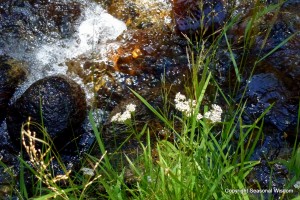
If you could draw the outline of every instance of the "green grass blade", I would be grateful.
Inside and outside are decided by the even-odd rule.
[[[256,62],[255,64],[257,64],[265,59],[276,51],[283,46],[296,35],[300,33],[298,32],[297,32],[293,34],[284,40],[270,51],[257,61]]]
[[[75,191],[82,188],[83,187],[72,187],[74,188],[69,188],[61,190],[59,193],[55,192],[47,193],[49,194],[38,197],[31,198],[29,199],[36,200],[48,200],[53,198],[57,198],[57,196],[59,196],[61,194],[66,194],[70,192]],[[71,197],[67,199],[72,199]]]
[[[100,133],[97,127],[93,117],[92,111],[90,111],[89,114],[89,120],[92,126],[93,131],[96,138],[96,140],[98,144],[102,154],[104,155],[106,151],[105,148],[104,144],[101,138]],[[107,167],[112,168],[108,157],[107,156],[103,156],[105,157],[103,158]]]
[[[241,79],[239,71],[236,60],[235,59],[234,55],[232,51],[231,46],[229,43],[226,32],[224,35],[228,48],[228,49],[230,53],[230,58],[233,64],[234,68],[234,69],[237,79],[238,82],[241,82]]]
[[[148,103],[146,99],[145,99],[136,92],[130,88],[129,88],[132,93],[145,105],[146,105],[147,108],[151,111],[163,122],[171,129],[176,133],[176,131],[173,126],[166,118],[166,117],[163,116]]]

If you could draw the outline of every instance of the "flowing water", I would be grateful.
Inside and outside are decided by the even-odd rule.
[[[25,62],[28,67],[29,73],[28,79],[16,93],[15,98],[22,94],[33,82],[46,76],[57,74],[67,74],[67,67],[65,64],[66,60],[71,59],[84,54],[90,54],[93,52],[97,52],[99,59],[105,61],[106,59],[105,55],[109,48],[115,48],[118,44],[114,41],[126,28],[125,23],[108,14],[100,5],[92,2],[78,1],[79,4],[82,10],[77,20],[73,22],[74,30],[70,36],[63,38],[58,36],[52,32],[46,32],[36,36],[26,35],[29,33],[23,33],[27,38],[21,38],[8,35],[1,37],[0,43],[2,47],[0,53]],[[88,97],[90,97],[90,91],[86,90]],[[81,83],[80,79],[74,79],[79,83]],[[31,18],[35,17],[34,15],[32,16],[25,16]],[[65,2],[66,6],[71,2]]]
[[[116,61],[115,57],[118,53],[120,45],[124,45],[133,38],[133,40],[137,39],[150,38],[147,42],[152,43],[144,45],[147,52],[154,52],[158,42],[147,36],[157,32],[154,30],[147,32],[140,32],[137,37],[131,33],[138,29],[134,26],[157,27],[161,28],[163,24],[171,24],[171,3],[166,0],[144,1],[146,0],[124,1],[119,1],[112,4],[104,1],[80,0],[48,1],[44,0],[34,1],[29,0],[25,1],[13,0],[0,3],[0,56],[5,55],[19,62],[27,69],[28,73],[26,80],[16,91],[10,102],[11,104],[22,95],[27,88],[33,83],[47,76],[61,74],[66,75],[74,80],[84,88],[88,102],[91,106],[95,93],[95,88],[94,79],[103,80],[112,78],[119,83],[125,83],[123,89],[127,85],[138,85],[141,81],[148,85],[148,80],[158,81],[150,74],[145,75],[141,74],[140,80],[137,76],[129,76],[127,72],[123,72],[119,69],[115,70],[116,66],[110,66]],[[112,69],[107,77],[94,77],[94,73],[92,66],[99,65],[104,66],[104,71],[109,68]],[[126,47],[122,56],[126,57],[129,52],[131,58],[131,47]],[[3,121],[0,132],[6,132],[6,125]],[[105,5],[113,16],[104,9]],[[108,90],[114,86],[107,85]],[[122,33],[122,38],[117,40]],[[98,89],[102,86],[100,82]]]

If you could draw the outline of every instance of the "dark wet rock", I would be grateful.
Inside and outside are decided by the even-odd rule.
[[[256,8],[250,6],[245,8],[245,12],[241,12],[239,20],[227,34],[235,59],[238,64],[241,77],[241,82],[237,84],[234,70],[230,56],[226,47],[226,43],[222,40],[216,54],[217,61],[216,65],[212,64],[212,68],[216,79],[225,93],[238,96],[235,100],[239,101],[246,88],[245,96],[242,102],[246,102],[243,116],[243,123],[248,124],[253,124],[266,109],[273,104],[273,108],[264,116],[263,133],[264,137],[258,143],[250,160],[259,160],[261,162],[250,173],[247,178],[247,184],[249,188],[260,189],[281,189],[286,187],[293,174],[289,169],[275,160],[288,160],[292,153],[292,148],[295,142],[298,112],[299,96],[299,73],[299,63],[300,59],[299,54],[300,40],[299,33],[299,15],[297,1],[286,1],[282,6],[277,16],[274,12],[270,12],[255,22],[252,30],[253,38],[248,40],[250,46],[245,46],[244,41],[245,28],[253,15],[252,11]],[[254,63],[256,62],[293,34],[295,34],[293,38],[285,44],[276,49],[273,53],[258,63]],[[280,199],[280,195],[273,192],[270,194],[264,194],[265,199],[273,198]],[[240,84],[240,88],[237,93],[234,90]],[[259,4],[259,8],[263,9],[263,4]],[[261,196],[254,196],[253,198],[260,198]],[[281,155],[284,150],[285,155]]]
[[[42,79],[32,84],[16,102],[10,106],[7,119],[7,126],[10,137],[16,146],[20,147],[20,132],[22,123],[26,122],[30,116],[32,122],[37,122],[41,125],[41,114],[43,119],[43,123],[47,130],[47,131],[57,148],[59,150],[70,142],[81,134],[75,131],[82,123],[86,115],[86,106],[85,94],[77,83],[64,76],[51,76]],[[38,130],[36,130],[39,138],[43,138]]]
[[[26,76],[26,72],[25,67],[16,61],[12,60],[8,60],[2,56],[0,58],[0,121],[4,119],[5,118],[9,100],[10,100],[14,93],[18,85],[22,83],[24,80]]]
[[[244,120],[249,123],[253,123],[263,112],[273,104],[273,106],[269,112],[265,116],[265,122],[266,126],[271,125],[281,132],[288,131],[291,126],[296,127],[297,115],[297,102],[290,101],[291,94],[282,83],[280,79],[271,73],[263,73],[261,74],[257,74],[253,76],[248,85],[247,91],[245,95],[245,99],[247,99],[247,104],[246,104]],[[295,137],[295,131],[294,134]]]
[[[269,195],[279,200],[280,194],[276,193],[275,190],[284,188],[289,183],[289,179],[291,179],[292,174],[285,165],[273,161],[275,160],[286,159],[288,160],[292,152],[292,148],[287,148],[287,143],[282,139],[280,135],[274,135],[270,136],[267,136],[262,143],[259,143],[256,148],[250,159],[258,161],[259,159],[260,163],[254,167],[247,177],[247,181],[250,188],[257,189],[261,188],[262,189],[271,189],[271,194],[264,194],[265,198]],[[257,196],[253,194],[254,196],[259,197]]]
[[[266,160],[270,161],[276,159],[278,156],[281,150],[284,146],[284,140],[280,139],[280,135],[273,134],[275,135],[269,136],[268,136],[264,139],[263,143],[258,144],[256,148],[254,153],[252,154],[250,159],[253,160]]]
[[[268,9],[272,7],[266,3],[261,2],[254,4],[249,1],[248,3],[242,3],[236,8],[236,12],[235,16],[238,16],[238,20],[228,31],[227,36],[229,39],[233,49],[243,48],[247,51],[241,53],[245,54],[248,51],[252,52],[248,56],[261,57],[268,53],[272,50],[278,45],[290,36],[295,33],[299,31],[299,15],[297,10],[299,9],[300,3],[295,1],[287,1],[283,4],[278,7],[281,9]],[[248,32],[247,44],[245,47],[245,34],[246,28],[250,21],[253,20],[253,14],[257,12],[266,10],[267,9],[271,10],[263,15],[259,15],[259,19],[254,20],[252,28]],[[281,46],[278,50],[280,50],[285,46]]]
[[[300,15],[298,11],[300,5],[300,1],[287,1],[284,5],[280,14],[278,21],[273,28],[271,32],[272,36],[270,39],[271,41],[278,40],[274,45],[280,42],[294,34],[286,44],[282,46],[273,54],[263,62],[269,64],[265,71],[273,71],[276,75],[279,80],[283,83],[287,90],[288,97],[285,103],[293,107],[294,113],[297,108],[300,95],[299,89],[300,87],[300,35],[300,25],[299,21]],[[295,131],[295,123],[288,129]]]
[[[272,71],[284,83],[288,90],[293,92],[293,98],[299,98],[300,76],[300,37],[300,25],[299,20],[300,16],[298,12],[294,9],[298,8],[290,6],[285,8],[284,8],[277,21],[271,31],[270,37],[264,50],[264,53],[268,52],[274,48],[286,39],[293,35],[293,37],[284,45],[280,46],[274,53],[264,60],[262,64],[257,67],[260,72],[265,71]],[[300,2],[298,6],[300,6]]]
[[[74,2],[65,3],[60,1],[51,1],[51,2],[44,0],[38,1],[26,0],[24,1],[0,1],[0,23],[1,37],[6,37],[27,38],[29,41],[33,39],[43,39],[44,34],[49,34],[55,37],[59,37],[61,38],[70,36],[75,30],[74,23],[79,17],[81,13],[81,4]]]
[[[246,111],[257,118],[259,113],[274,102],[274,106],[266,116],[265,119],[266,124],[271,124],[277,131],[274,132],[286,132],[289,140],[293,141],[295,138],[298,108],[298,103],[300,95],[299,91],[300,83],[300,35],[299,12],[296,11],[300,4],[296,2],[286,2],[282,7],[276,20],[271,30],[267,41],[262,50],[260,50],[263,38],[258,37],[253,52],[261,52],[259,56],[255,53],[252,54],[255,60],[255,55],[261,57],[271,51],[287,38],[294,34],[286,44],[281,46],[272,54],[266,58],[256,66],[254,75],[250,81],[248,91],[246,95],[249,101]],[[264,23],[267,24],[267,18]]]
[[[281,194],[275,191],[278,190],[282,190],[288,184],[289,184],[288,178],[288,174],[289,174],[288,170],[284,165],[278,164],[271,164],[273,165],[268,164],[265,160],[262,164],[254,168],[251,172],[248,178],[249,178],[249,185],[250,183],[252,189],[257,189],[255,190],[264,189],[269,189],[270,193],[256,194],[252,193],[251,195],[254,199],[258,199],[263,195],[265,200],[266,199],[282,199],[280,198],[282,194]]]
[[[156,75],[149,73],[143,73],[137,76],[131,76],[127,74],[121,73],[115,73],[114,76],[118,81],[107,81],[97,92],[97,107],[110,111],[115,107],[122,101],[127,99],[130,97],[134,97],[129,89],[130,88],[137,92],[142,93],[146,91],[150,91],[154,88],[160,87],[161,83],[161,79],[164,75],[163,71],[160,75]],[[188,79],[189,72],[186,66],[177,66],[179,67],[170,68],[165,70],[166,77],[166,81],[168,84],[181,85],[183,84],[185,79]]]
[[[239,67],[239,73],[241,77],[241,82],[237,84],[236,76],[229,53],[225,50],[227,47],[223,40],[220,41],[220,47],[217,51],[216,56],[217,62],[212,64],[211,70],[213,68],[216,79],[224,91],[240,97],[246,87],[242,87],[238,92],[233,91],[238,85],[245,86],[249,82],[245,98],[247,104],[245,109],[246,113],[243,117],[246,123],[252,124],[273,102],[273,108],[265,115],[265,123],[268,128],[265,129],[267,134],[280,133],[286,132],[292,141],[295,137],[299,97],[300,77],[299,69],[300,69],[299,57],[300,37],[299,33],[300,27],[298,18],[299,14],[296,10],[299,6],[296,1],[283,3],[277,16],[275,12],[269,12],[254,23],[255,25],[252,30],[253,39],[249,38],[249,46],[244,46],[244,31],[249,20],[252,17],[254,9],[262,9],[264,4],[260,3],[246,9],[246,13],[240,13],[242,18],[229,30],[228,35],[233,51],[233,55]],[[273,50],[277,48],[273,53],[257,63],[255,62]],[[284,45],[278,46],[285,40],[293,34],[295,35]]]
[[[197,34],[201,36],[208,33],[209,34],[213,33],[224,25],[227,19],[228,15],[228,7],[227,9],[225,1],[219,0],[208,1],[186,0],[175,0],[173,7],[174,19],[176,24],[177,32],[186,34],[189,36],[193,36]]]
[[[299,35],[300,28],[300,24],[299,20],[300,16],[298,10],[300,6],[300,2],[294,2],[294,3],[286,1],[281,7],[279,12],[277,16],[273,13],[265,15],[258,25],[259,31],[267,33],[266,29],[271,29],[271,30],[268,36],[267,42],[263,46],[263,41],[265,36],[256,38],[257,46],[254,50],[258,52],[259,48],[263,47],[262,55],[267,53],[273,49],[282,42],[294,34],[297,34],[287,42],[287,44],[279,46],[281,47],[276,51],[280,51],[289,49],[293,51],[299,49],[299,43],[300,33]],[[295,54],[291,52],[285,52],[287,57]],[[271,55],[272,59],[278,57],[275,55]],[[269,26],[272,25],[272,27]]]

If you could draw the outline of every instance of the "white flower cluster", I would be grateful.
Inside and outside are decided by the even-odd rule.
[[[183,113],[188,117],[190,117],[192,114],[196,106],[196,100],[187,99],[186,96],[178,92],[175,97],[174,102],[175,100],[175,108]],[[201,113],[197,114],[196,118],[198,121],[202,119],[203,118],[209,119],[212,123],[221,122],[222,108],[219,106],[215,104],[212,105],[212,110],[209,111],[204,114],[204,117]]]
[[[191,116],[193,111],[196,106],[196,102],[195,100],[187,99],[185,98],[187,97],[179,92],[178,92],[175,97],[175,108],[183,113],[187,116],[189,117]]]
[[[212,105],[212,110],[209,111],[204,114],[204,118],[206,118],[212,121],[212,123],[221,122],[222,108],[219,106],[215,104]]]
[[[126,110],[122,113],[118,113],[114,115],[111,119],[111,122],[122,123],[123,123],[129,119],[131,118],[131,113],[135,112],[136,110],[136,105],[134,104],[129,104],[126,106]]]

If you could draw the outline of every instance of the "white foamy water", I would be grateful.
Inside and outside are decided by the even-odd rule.
[[[85,11],[84,18],[78,27],[77,33],[75,35],[75,39],[69,40],[60,40],[53,44],[46,44],[36,51],[36,60],[45,65],[49,64],[53,65],[62,63],[67,59],[73,58],[90,51],[97,50],[105,48],[109,40],[114,40],[126,29],[126,25],[121,21],[115,18],[109,14],[102,8],[96,4],[91,4]]]
[[[125,23],[108,14],[101,6],[95,3],[86,3],[86,7],[77,23],[77,26],[74,35],[67,39],[62,39],[50,42],[46,42],[36,46],[28,55],[18,58],[29,62],[30,73],[28,79],[16,93],[12,101],[19,97],[31,84],[37,80],[50,75],[62,74],[66,74],[67,70],[67,66],[64,64],[66,60],[71,59],[83,54],[90,54],[94,51],[97,51],[97,55],[103,60],[106,60],[105,54],[108,49],[116,48],[119,46],[113,41],[127,29]],[[81,83],[80,79],[76,78],[76,82]],[[14,54],[20,53],[18,52]]]
[[[75,30],[74,34],[67,38],[63,39],[59,39],[52,37],[50,33],[44,35],[42,40],[36,40],[33,36],[29,36],[22,41],[7,41],[3,52],[16,59],[25,61],[29,66],[29,76],[25,83],[18,89],[11,101],[12,102],[16,100],[32,83],[47,76],[52,75],[62,74],[66,75],[68,69],[65,63],[67,61],[81,56],[91,58],[94,52],[96,53],[98,59],[94,62],[108,61],[107,52],[111,52],[119,47],[119,43],[115,39],[124,32],[127,28],[124,22],[121,21],[111,15],[98,4],[85,0],[75,0],[82,5],[82,14],[76,22]],[[166,14],[163,19],[158,11],[170,12],[171,6],[169,0],[133,0],[136,6],[135,9],[142,13],[140,17],[145,18],[153,23],[158,23],[161,21],[170,22],[170,16]],[[81,85],[85,89],[88,99],[91,99],[93,95],[88,85],[84,85],[79,77],[73,74],[71,78]],[[66,3],[72,0],[64,0]]]

